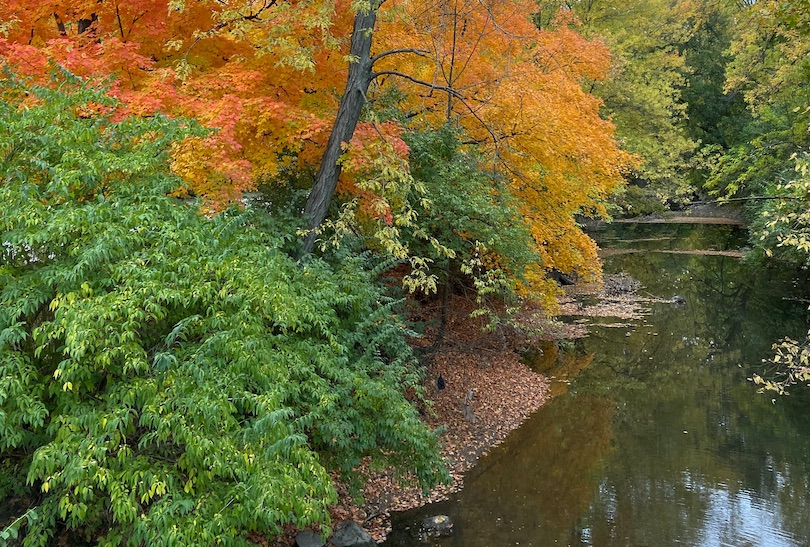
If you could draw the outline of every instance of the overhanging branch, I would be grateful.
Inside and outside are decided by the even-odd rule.
[[[475,110],[467,101],[466,97],[455,89],[446,86],[429,83],[404,73],[393,70],[386,70],[372,73],[372,80],[382,76],[394,76],[399,77],[426,88],[444,92],[459,100],[464,106],[476,119],[481,125],[491,136],[493,143],[497,145],[500,139],[493,131],[489,125],[479,116]]]
[[[377,61],[385,57],[392,55],[404,53],[409,53],[423,57],[427,57],[430,51],[421,49],[409,48],[402,48],[398,49],[394,49],[382,52],[370,58],[372,65]]]

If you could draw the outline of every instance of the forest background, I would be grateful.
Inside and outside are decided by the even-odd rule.
[[[531,299],[553,312],[559,275],[589,279],[600,275],[596,247],[579,226],[583,217],[654,213],[698,199],[741,200],[750,215],[755,258],[808,265],[810,2],[778,0],[528,1],[518,0],[254,1],[112,0],[75,2],[15,0],[0,5],[1,88],[0,291],[0,499],[14,497],[31,502],[1,524],[0,539],[41,546],[67,528],[101,544],[246,544],[248,533],[277,534],[285,527],[325,524],[336,495],[331,471],[350,481],[361,460],[429,486],[446,477],[435,436],[418,417],[426,395],[407,310],[469,286],[492,329],[503,327],[522,300]]]

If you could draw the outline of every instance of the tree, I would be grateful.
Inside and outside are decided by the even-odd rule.
[[[669,0],[616,2],[608,0],[564,1],[542,1],[537,21],[542,28],[554,28],[554,11],[560,8],[574,12],[581,21],[586,34],[602,38],[612,53],[610,72],[606,79],[592,82],[591,91],[605,101],[604,112],[617,126],[617,137],[623,148],[641,157],[641,164],[635,168],[629,178],[632,185],[644,187],[650,197],[660,202],[669,199],[679,201],[692,192],[688,179],[691,157],[698,145],[686,130],[686,104],[682,97],[689,71],[681,47],[691,34],[690,24],[695,10],[686,2]],[[631,209],[626,212],[637,214],[641,211]]]
[[[53,62],[80,76],[109,83],[110,93],[120,100],[119,117],[129,114],[149,116],[157,112],[172,116],[191,116],[215,131],[203,137],[192,137],[176,145],[175,168],[189,183],[189,192],[202,198],[212,210],[222,210],[261,180],[272,178],[290,161],[312,162],[319,152],[333,113],[332,91],[341,73],[337,39],[327,32],[331,24],[343,25],[345,6],[320,1],[296,7],[286,3],[247,1],[227,4],[210,0],[189,4],[159,0],[123,0],[74,2],[18,0],[0,5],[0,20],[5,37],[0,37],[0,56],[23,73],[47,82]],[[317,79],[309,77],[317,63],[320,72]]]
[[[408,119],[417,118],[428,128],[450,123],[461,127],[469,146],[474,146],[494,172],[510,181],[508,190],[520,200],[521,212],[530,224],[543,271],[554,268],[586,274],[595,272],[595,246],[575,225],[573,215],[604,212],[601,204],[611,190],[621,183],[623,170],[633,163],[631,157],[618,149],[612,138],[613,126],[599,117],[599,102],[582,90],[582,80],[603,77],[607,68],[607,52],[599,43],[589,42],[569,28],[541,32],[531,23],[532,3],[520,1],[460,2],[439,3],[390,2],[377,15],[382,24],[376,35],[381,51],[377,54],[372,44],[365,75],[373,80],[376,94],[394,87],[404,95],[400,105]],[[544,287],[541,274],[533,278],[535,289]]]
[[[729,93],[737,93],[744,97],[751,115],[750,119],[738,129],[729,148],[721,156],[707,183],[708,189],[723,197],[780,194],[780,185],[792,179],[792,156],[805,153],[810,143],[807,130],[810,121],[807,59],[810,48],[808,21],[810,10],[805,2],[793,2],[785,0],[769,0],[739,7],[735,37],[729,49],[733,59],[728,68],[726,87]]]
[[[507,180],[533,236],[543,272],[552,268],[589,275],[596,271],[595,245],[578,229],[573,218],[578,214],[603,214],[603,202],[612,190],[622,183],[622,173],[633,164],[633,158],[619,150],[613,138],[613,125],[599,116],[600,101],[582,90],[583,83],[606,76],[609,54],[602,44],[586,40],[572,28],[562,25],[554,30],[537,30],[530,17],[536,6],[530,2],[458,2],[440,4],[411,2],[391,14],[393,21],[412,20],[399,34],[388,32],[382,35],[396,43],[420,51],[421,57],[412,54],[405,60],[386,57],[377,73],[405,91],[408,112],[420,112],[429,124],[446,123],[448,119],[462,127],[468,139],[486,159],[491,169]],[[544,290],[544,273],[527,276],[535,290]]]
[[[111,119],[121,105],[67,75],[58,75],[51,87],[27,86],[7,71],[0,87],[0,208],[0,443],[2,474],[31,486],[33,504],[0,532],[3,541],[24,529],[25,545],[45,545],[63,525],[102,545],[205,544],[247,545],[247,532],[278,534],[286,523],[302,526],[327,523],[336,492],[328,471],[337,469],[349,480],[363,457],[375,465],[391,465],[428,486],[444,477],[435,434],[427,429],[405,392],[420,396],[416,365],[394,302],[375,280],[363,257],[343,256],[333,264],[317,258],[299,266],[285,251],[295,223],[277,211],[271,216],[258,209],[229,210],[210,219],[171,195],[183,182],[168,169],[169,149],[181,137],[205,135],[190,123],[161,116]]]
[[[321,162],[304,210],[309,231],[303,244],[302,254],[307,254],[311,252],[317,234],[316,230],[325,219],[336,189],[341,170],[340,160],[345,144],[351,141],[365,103],[367,91],[373,77],[373,66],[376,59],[371,58],[372,39],[378,11],[382,2],[377,0],[373,0],[370,5],[359,8],[355,16],[349,52],[349,66],[346,84]]]
[[[305,172],[320,157],[306,209],[310,233],[303,247],[308,251],[335,193],[359,190],[360,213],[369,212],[383,248],[390,247],[394,256],[408,255],[397,239],[401,228],[420,233],[413,207],[424,193],[410,181],[400,121],[375,118],[373,103],[383,94],[401,91],[412,123],[435,129],[448,121],[461,126],[486,163],[511,180],[510,190],[521,199],[543,261],[535,279],[541,281],[543,271],[554,268],[594,272],[595,248],[576,226],[573,215],[600,213],[602,200],[621,180],[632,160],[614,145],[612,125],[598,116],[599,102],[583,91],[582,85],[606,74],[608,52],[598,43],[585,40],[569,27],[539,32],[530,21],[535,4],[523,0],[429,3],[413,1],[361,4],[247,2],[227,5],[211,1],[190,5],[140,0],[80,4],[70,10],[57,2],[45,4],[19,0],[4,8],[9,37],[0,44],[7,59],[23,59],[29,71],[43,76],[49,58],[83,75],[117,75],[111,91],[122,100],[122,113],[189,115],[218,131],[206,137],[189,138],[175,147],[175,170],[190,182],[191,192],[206,198],[214,210],[234,200],[259,181],[270,181],[290,165]],[[344,172],[346,146],[377,162],[372,166],[355,163],[355,174]],[[364,179],[379,182],[359,189],[358,166]],[[339,56],[348,53],[348,74]]]
[[[727,93],[725,89],[726,71],[733,58],[729,50],[734,34],[734,20],[740,9],[734,3],[725,1],[702,0],[693,2],[688,14],[688,33],[685,40],[679,46],[685,61],[684,85],[681,90],[681,96],[686,106],[686,127],[691,137],[705,149],[727,148],[732,145],[740,127],[749,122],[742,93],[732,90]],[[698,185],[705,181],[693,177]]]
[[[784,176],[792,176],[787,183],[772,184],[762,202],[755,206],[756,215],[751,224],[752,236],[758,247],[763,250],[767,257],[776,257],[791,263],[805,267],[810,265],[810,211],[807,206],[810,201],[810,154],[806,152],[794,156],[791,163],[795,166],[792,175],[785,169]]]

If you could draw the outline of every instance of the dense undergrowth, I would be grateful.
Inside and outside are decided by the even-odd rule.
[[[0,419],[0,501],[22,496],[30,506],[0,525],[3,542],[21,537],[26,545],[43,545],[66,527],[101,545],[244,545],[247,531],[275,534],[286,524],[305,526],[328,522],[328,506],[337,500],[329,470],[338,469],[347,477],[363,457],[411,474],[425,486],[444,479],[436,435],[427,429],[406,393],[419,400],[419,371],[406,338],[408,330],[395,313],[398,303],[380,282],[368,254],[315,257],[298,263],[288,255],[297,225],[283,215],[248,207],[208,218],[172,195],[183,183],[170,171],[168,153],[177,138],[198,130],[190,123],[157,117],[111,120],[112,101],[68,75],[60,75],[52,88],[27,86],[8,73],[0,91],[0,169],[5,179],[0,191]]]

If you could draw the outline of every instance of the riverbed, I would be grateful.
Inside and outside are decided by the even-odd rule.
[[[758,393],[748,377],[763,370],[772,344],[783,336],[802,337],[807,330],[807,304],[795,299],[807,283],[784,269],[755,266],[744,259],[746,238],[743,227],[732,225],[626,223],[602,226],[591,233],[603,249],[607,274],[625,273],[642,283],[637,293],[650,299],[637,317],[619,322],[609,317],[588,319],[588,336],[580,340],[540,345],[527,355],[528,363],[551,378],[557,395],[478,463],[465,480],[465,488],[446,501],[394,516],[388,546],[435,545],[461,547],[583,545],[797,546],[810,544],[810,396],[798,388],[788,398]],[[422,517],[445,513],[455,521],[453,536],[424,543],[415,535]],[[578,317],[563,317],[567,321],[583,321]]]

